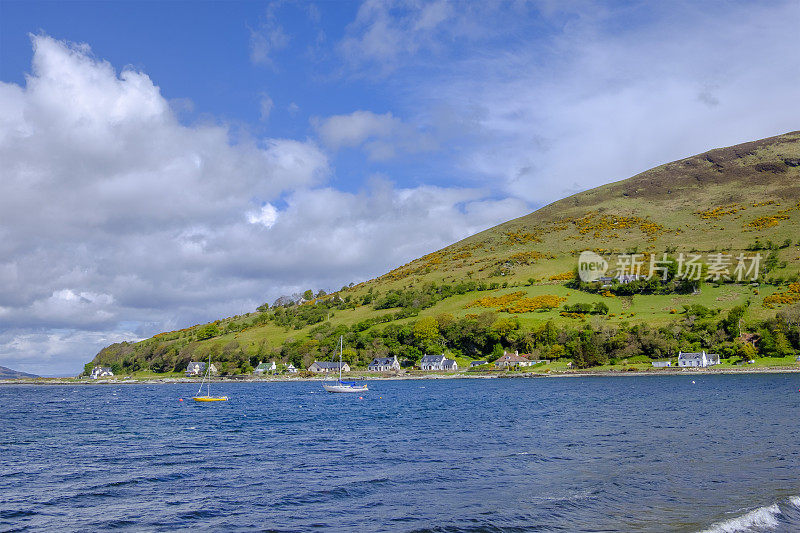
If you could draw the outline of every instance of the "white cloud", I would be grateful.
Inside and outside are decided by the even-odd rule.
[[[305,287],[336,289],[347,283],[373,276],[527,209],[523,202],[513,201],[492,209],[488,190],[421,187],[396,189],[389,181],[377,179],[361,193],[345,193],[326,186],[331,170],[327,157],[314,142],[289,139],[246,139],[233,145],[225,125],[181,125],[160,90],[145,73],[129,70],[119,73],[108,63],[93,57],[86,45],[75,45],[35,35],[33,69],[24,86],[0,83],[0,180],[3,185],[0,210],[0,364],[37,373],[76,373],[103,345],[122,339],[132,339],[254,309],[259,304]],[[361,143],[387,142],[407,150],[416,132],[391,115],[375,115],[378,126],[368,125]],[[363,135],[356,131],[343,140],[349,143]]]
[[[248,221],[252,224],[260,224],[268,228],[272,227],[275,223],[278,217],[277,209],[273,205],[266,203],[259,211],[251,212],[247,215]]]
[[[46,331],[11,330],[0,332],[0,358],[5,366],[18,370],[48,377],[55,376],[75,376],[83,370],[81,360],[74,359],[76,353],[92,353],[97,351],[97,347],[123,341],[134,342],[143,338],[132,333],[122,333],[99,331],[51,330]],[[72,361],[72,364],[65,364],[65,361]],[[88,357],[82,362],[89,362]]]
[[[390,135],[402,125],[401,121],[388,112],[380,115],[367,111],[359,110],[347,115],[335,115],[322,120],[317,120],[316,128],[323,142],[334,150],[343,147],[353,147],[361,145],[364,141],[371,137],[385,137]]]
[[[346,115],[334,115],[324,119],[315,118],[311,121],[324,145],[335,151],[343,147],[353,147],[364,146],[369,158],[375,160],[385,160],[393,158],[401,152],[412,153],[434,150],[436,146],[432,136],[395,117],[389,112],[382,114],[376,114],[370,111],[358,110]]]
[[[430,102],[431,114],[440,118],[440,127],[459,134],[459,168],[482,184],[490,180],[498,193],[524,199],[537,205],[550,202],[570,193],[628,177],[660,164],[706,150],[795,130],[800,119],[800,56],[785,51],[800,49],[800,35],[791,28],[800,15],[800,5],[795,2],[759,6],[727,4],[725,10],[705,9],[695,4],[674,2],[646,10],[617,7],[574,10],[564,4],[550,14],[553,27],[563,26],[563,31],[544,45],[534,40],[530,44],[467,58],[446,67],[439,78],[420,84],[412,96],[413,100]],[[629,24],[625,17],[638,18]]]

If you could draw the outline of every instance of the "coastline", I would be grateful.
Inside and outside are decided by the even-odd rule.
[[[413,373],[369,375],[351,374],[348,379],[361,381],[459,379],[500,379],[545,378],[613,377],[634,376],[685,376],[800,373],[800,366],[781,366],[779,367],[756,367],[736,369],[729,368],[723,369],[670,369],[623,371],[605,371],[579,370],[544,372],[504,372],[484,373],[470,372],[448,373]],[[140,378],[126,377],[98,379],[78,378],[35,378],[1,379],[0,385],[118,385],[141,384],[177,384],[200,383],[202,379],[191,377]],[[216,383],[271,383],[294,382],[321,382],[325,377],[291,377],[287,376],[255,377],[250,376],[242,377],[231,376],[229,377],[215,377],[212,381]]]

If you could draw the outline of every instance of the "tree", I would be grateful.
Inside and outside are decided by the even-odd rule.
[[[196,335],[198,340],[203,340],[218,336],[220,335],[220,331],[215,323],[211,323],[206,325],[199,330]]]
[[[439,335],[439,329],[437,320],[433,317],[423,317],[414,324],[413,333],[418,345],[423,348],[426,348],[437,340]]]
[[[729,311],[727,318],[721,321],[721,325],[731,338],[734,339],[741,335],[740,326],[740,322],[746,310],[745,306],[736,306]]]
[[[490,356],[489,355],[488,361],[492,362],[498,359],[503,356],[505,350],[501,344],[497,342],[494,346]]]
[[[91,373],[95,365],[93,361],[85,364],[83,374],[87,376],[91,375]]]
[[[309,289],[302,294],[303,299],[309,301],[313,299],[314,299],[314,294],[313,290]]]

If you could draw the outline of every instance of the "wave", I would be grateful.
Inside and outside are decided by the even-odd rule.
[[[781,504],[790,506],[800,510],[800,496],[793,496],[784,501],[780,502],[758,508],[748,512],[741,516],[712,524],[710,528],[704,530],[699,533],[744,533],[770,531],[774,530],[782,525],[786,525],[786,519],[792,519],[785,515]]]

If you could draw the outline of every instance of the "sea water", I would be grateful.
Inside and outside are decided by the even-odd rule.
[[[326,394],[318,382],[262,383],[214,383],[212,393],[231,397],[228,402],[202,404],[191,401],[196,384],[54,386],[0,385],[0,530],[88,531],[106,529],[150,530],[271,531],[800,531],[800,374],[766,375],[634,376],[568,378],[370,381],[370,391],[362,395]]]

